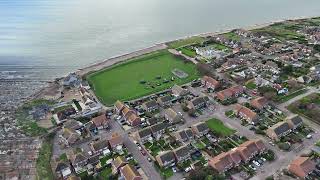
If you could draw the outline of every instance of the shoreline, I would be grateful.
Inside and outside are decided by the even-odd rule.
[[[110,67],[119,63],[125,62],[133,58],[141,56],[150,53],[168,48],[167,44],[175,41],[187,39],[193,37],[201,37],[212,36],[227,33],[233,30],[238,29],[242,29],[250,31],[251,30],[262,28],[269,26],[273,24],[288,21],[294,21],[319,17],[320,16],[301,16],[299,17],[279,19],[264,23],[251,25],[244,27],[234,27],[227,29],[220,30],[213,32],[207,32],[196,34],[186,36],[168,41],[160,42],[148,47],[136,50],[137,51],[130,52],[123,54],[114,56],[101,61],[102,62],[97,62],[82,68],[78,69],[67,74],[57,79],[61,79],[70,73],[74,72],[81,77],[83,77],[88,74],[94,72]],[[32,99],[36,97],[38,98],[42,96],[41,94],[46,90],[44,89],[51,89],[50,85],[55,84],[54,80],[47,82],[47,86],[34,93],[31,97],[26,99]]]

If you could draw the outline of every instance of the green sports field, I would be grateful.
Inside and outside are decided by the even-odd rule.
[[[117,65],[95,73],[88,75],[87,79],[89,83],[93,88],[98,98],[106,105],[111,105],[117,100],[131,100],[137,98],[169,88],[176,84],[184,84],[200,77],[195,65],[190,62],[186,62],[166,51],[159,51],[157,52],[139,57],[122,64]],[[174,75],[171,71],[176,68],[188,74],[188,77],[181,79]]]

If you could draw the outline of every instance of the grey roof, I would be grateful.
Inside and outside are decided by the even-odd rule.
[[[98,154],[94,156],[90,156],[88,160],[89,165],[90,164],[94,164],[94,165],[98,164],[99,160],[100,160],[99,156],[101,155]]]
[[[151,127],[152,132],[157,132],[163,130],[168,127],[168,124],[166,123],[159,123],[161,124],[157,124],[152,126]]]
[[[154,100],[150,100],[152,101],[145,102],[144,104],[147,108],[154,107],[158,106],[158,103]]]
[[[149,125],[153,125],[159,123],[160,122],[159,119],[158,119],[154,117],[151,117],[153,118],[149,118],[147,121],[149,122]]]
[[[162,162],[169,162],[176,159],[175,158],[175,157],[173,152],[171,151],[169,151],[165,153],[160,155],[161,156],[159,156]]]
[[[187,135],[185,130],[182,130],[178,132],[178,133],[182,140],[183,139],[188,139],[188,135]]]
[[[279,135],[290,130],[291,129],[288,123],[286,122],[283,123],[278,126],[274,128],[274,132],[278,135]]]
[[[187,136],[189,137],[187,138],[192,138],[193,137],[193,133],[191,129],[186,129],[185,131]]]
[[[184,157],[190,154],[191,149],[190,146],[183,146],[181,147],[180,147],[174,150],[175,153],[177,157]]]
[[[152,134],[152,132],[150,128],[145,128],[141,130],[138,132],[140,138],[142,138],[148,136]]]
[[[199,132],[203,132],[207,130],[209,130],[209,129],[206,123],[202,122],[204,123],[200,123],[196,125],[196,129],[197,128]]]
[[[87,160],[87,157],[82,153],[77,153],[74,157],[72,163],[72,164],[76,164],[81,162]]]
[[[198,97],[191,100],[191,101],[194,106],[196,106],[203,103],[207,103],[208,99],[209,101],[208,97],[204,96],[206,97]]]
[[[297,125],[303,122],[302,118],[301,117],[297,115],[298,116],[295,116],[290,119],[293,124],[296,125]]]
[[[168,102],[172,100],[173,99],[172,96],[168,95],[166,96],[160,97],[159,99],[163,102]]]
[[[69,165],[65,162],[59,162],[57,165],[56,169],[55,170],[56,172],[61,171],[69,167]]]
[[[97,151],[105,148],[108,147],[108,141],[106,140],[101,140],[97,142],[96,142],[92,145],[95,151]]]

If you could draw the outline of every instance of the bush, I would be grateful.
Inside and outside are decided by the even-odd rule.
[[[189,110],[189,109],[185,103],[183,103],[182,102],[181,107],[184,112],[188,112]]]
[[[291,146],[287,143],[279,143],[278,146],[280,149],[287,151],[289,150]]]
[[[264,131],[260,129],[256,129],[255,132],[257,134],[265,135],[265,132]]]

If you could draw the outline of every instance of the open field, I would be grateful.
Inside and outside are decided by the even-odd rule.
[[[227,136],[231,135],[235,133],[235,130],[234,130],[230,128],[225,126],[220,120],[213,118],[214,119],[209,119],[206,123],[211,130],[219,135],[223,136]]]
[[[176,84],[185,84],[195,79],[199,78],[199,74],[194,64],[185,61],[171,54],[167,51],[160,51],[139,57],[125,63],[117,65],[101,71],[88,75],[87,80],[93,88],[97,96],[104,104],[109,105],[113,104],[117,100],[129,100],[137,98],[169,88]],[[173,75],[171,71],[176,68],[183,71],[188,74],[188,77],[181,79]],[[175,80],[171,81],[172,76]]]

